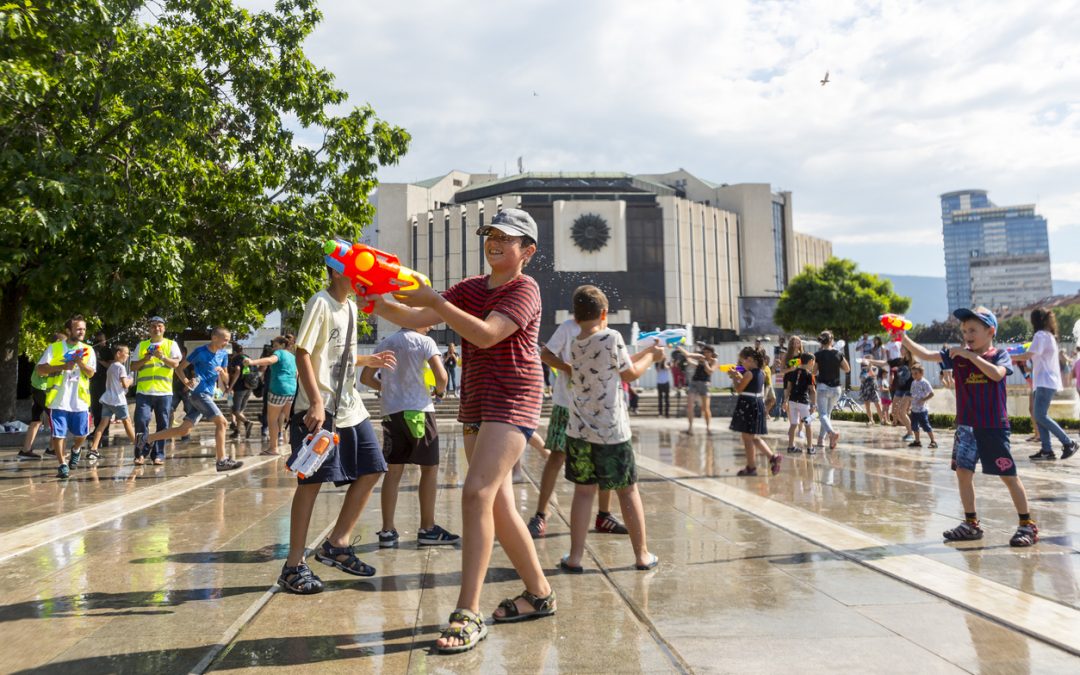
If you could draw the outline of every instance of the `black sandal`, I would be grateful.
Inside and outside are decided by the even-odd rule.
[[[554,590],[546,597],[540,598],[525,589],[518,597],[505,599],[497,606],[504,611],[503,616],[492,615],[495,623],[508,623],[536,619],[556,614],[556,595]],[[526,600],[532,606],[534,611],[526,614],[521,614],[516,603],[518,598]]]
[[[284,589],[296,594],[313,594],[321,592],[324,587],[322,582],[305,563],[301,563],[295,567],[283,566],[278,582]]]
[[[346,547],[335,547],[330,544],[329,540],[325,540],[320,548],[315,554],[315,559],[321,563],[341,570],[347,573],[363,577],[373,576],[376,572],[375,568],[361,561],[355,554],[354,548],[351,544]],[[346,560],[339,560],[338,556],[347,556]]]
[[[462,640],[462,644],[444,647],[434,646],[436,653],[447,654],[461,653],[472,649],[487,636],[489,630],[480,616],[468,609],[457,609],[449,616],[449,622],[462,624],[458,626],[449,626],[441,632],[440,637],[444,639],[451,638]]]

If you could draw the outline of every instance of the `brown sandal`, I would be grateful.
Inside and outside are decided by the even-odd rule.
[[[497,606],[504,611],[503,616],[492,615],[495,623],[508,623],[536,619],[556,614],[556,595],[554,589],[547,597],[540,598],[525,589],[518,597],[505,599]],[[518,598],[526,600],[532,606],[534,611],[524,614],[520,613],[516,603]]]

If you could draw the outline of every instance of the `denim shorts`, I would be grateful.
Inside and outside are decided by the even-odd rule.
[[[933,431],[929,421],[929,411],[914,411],[910,413],[911,427],[915,429],[930,433]]]
[[[1017,476],[1017,469],[1010,450],[1010,431],[1006,429],[990,429],[959,425],[955,434],[953,453],[953,469],[961,468],[974,472],[977,463],[981,463],[984,475]]]
[[[127,405],[113,405],[103,402],[101,403],[102,411],[101,415],[102,419],[109,418],[115,418],[116,421],[122,421],[129,418],[129,411]]]
[[[195,425],[204,418],[211,419],[224,415],[214,401],[212,394],[208,393],[195,393],[193,392],[189,394],[190,409],[186,409],[185,420],[190,421]]]

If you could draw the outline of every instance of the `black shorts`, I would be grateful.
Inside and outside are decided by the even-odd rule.
[[[47,409],[45,401],[46,395],[45,391],[34,388],[32,392],[32,408],[31,421],[38,421],[42,420],[43,415],[46,415]]]
[[[350,484],[360,477],[369,474],[386,472],[387,466],[370,419],[366,419],[358,425],[335,429],[340,439],[337,450],[326,460],[316,473],[303,479],[298,479],[298,484],[311,484],[332,482],[337,486]],[[292,462],[303,444],[308,432],[303,420],[306,411],[301,411],[290,416],[290,438],[291,452],[288,462]],[[333,417],[328,413],[323,428],[328,430],[332,428]]]
[[[406,412],[401,410],[382,419],[383,439],[383,453],[388,464],[414,464],[422,466],[438,465],[440,457],[437,425],[434,413],[429,411],[423,413],[425,423],[422,436],[417,437],[405,418]]]

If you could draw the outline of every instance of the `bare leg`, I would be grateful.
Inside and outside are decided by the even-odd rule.
[[[788,436],[789,443],[788,444],[789,448],[794,446],[796,433],[799,426],[792,424],[789,425]]]
[[[266,454],[277,454],[277,448],[278,440],[282,423],[282,412],[285,406],[279,406],[269,405],[267,415],[269,439],[268,446],[265,450]]]
[[[395,529],[395,516],[400,480],[403,474],[404,464],[389,464],[387,473],[383,477],[380,499],[382,518],[382,531],[389,531]]]
[[[126,435],[131,443],[134,443],[136,439],[134,430],[132,422],[129,416],[122,421]]]
[[[1018,514],[1029,514],[1030,511],[1025,489],[1019,477],[1017,476],[1000,476],[1008,489],[1013,502]]]
[[[34,443],[37,434],[43,423],[39,420],[34,420],[29,425],[24,439],[23,450],[25,452],[30,452]]]
[[[285,564],[291,567],[299,564],[303,561],[306,548],[309,525],[314,505],[322,484],[299,484],[296,489],[291,508],[290,531],[290,550]]]
[[[690,393],[688,390],[687,395],[687,404],[688,432],[692,432],[694,417],[694,401],[697,395]]]
[[[756,468],[755,444],[753,435],[748,433],[742,432],[741,436],[746,456],[746,464],[747,468]]]
[[[709,396],[706,394],[700,396],[702,413],[706,426],[707,435],[711,433],[711,411],[710,407]]]
[[[50,443],[53,449],[59,464],[66,464],[65,447],[65,438],[54,438],[56,437],[50,439]]]
[[[342,507],[335,525],[328,538],[333,547],[344,547],[349,545],[352,533],[369,498],[382,475],[380,472],[362,476],[352,483],[347,490]]]
[[[420,516],[421,516],[420,525],[421,529],[427,530],[435,526],[435,515],[438,481],[438,465],[420,466],[421,475],[419,486]]]
[[[973,483],[974,472],[961,468],[957,468],[956,473],[961,500],[965,513],[971,513],[976,512],[975,501],[975,495]]]
[[[112,419],[111,417],[103,417],[100,423],[96,429],[92,438],[89,450],[96,451],[102,437],[106,432],[111,423]]]
[[[651,557],[647,547],[646,526],[642,502],[636,484],[633,484],[625,488],[619,489],[617,492],[634,552],[636,565],[645,565],[651,562]]]
[[[597,485],[575,485],[570,521],[571,527],[571,544],[567,564],[574,566],[580,566],[583,557],[586,539],[592,514],[591,510],[594,502],[597,490]]]
[[[600,512],[609,513],[611,512],[611,506],[612,490],[599,490],[598,509]]]
[[[560,472],[564,464],[566,456],[564,452],[553,451],[548,457],[543,470],[536,512],[547,514],[548,503],[553,492]]]
[[[228,429],[228,421],[222,414],[213,419],[215,426],[215,447],[216,459],[220,461],[226,458],[225,449],[226,434]]]
[[[754,442],[757,446],[765,455],[771,459],[776,453],[769,447],[767,442],[763,438],[759,436],[751,436]]]

